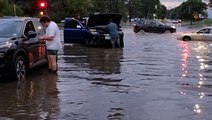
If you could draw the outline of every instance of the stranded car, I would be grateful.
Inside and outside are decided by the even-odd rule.
[[[89,17],[85,26],[82,23],[82,22],[73,18],[67,18],[65,19],[64,28],[64,43],[80,43],[87,46],[107,47],[112,47],[111,44],[111,40],[109,34],[109,33],[105,28],[108,23],[109,25],[109,20],[112,19],[114,23],[116,23],[119,28],[120,43],[121,47],[124,47],[124,43],[123,39],[124,35],[122,29],[121,31],[120,23],[122,16],[119,14],[96,14],[89,16]]]
[[[180,19],[176,19],[178,20],[173,20],[172,23],[174,24],[178,24],[182,22]]]
[[[197,32],[183,33],[179,34],[177,37],[178,40],[190,41],[191,40],[212,40],[212,27],[204,27],[206,28],[202,28],[196,31]]]
[[[160,33],[172,33],[176,32],[176,27],[174,26],[170,26],[156,20],[142,19],[138,21],[134,24],[133,30],[135,33],[142,32],[142,33],[145,32]]]
[[[38,41],[38,37],[44,35],[45,31],[38,19],[34,18],[26,17],[2,17],[4,18],[0,18],[0,69],[0,78],[6,77],[13,80],[18,80],[23,79],[27,76],[26,75],[28,69],[36,66],[39,64],[44,63],[47,61],[46,56],[46,49],[45,44],[44,42],[40,42]]]

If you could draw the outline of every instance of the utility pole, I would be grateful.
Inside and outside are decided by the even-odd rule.
[[[191,10],[192,12],[190,5],[188,11],[189,9],[189,13],[190,25],[192,25],[192,16],[191,12],[192,14]]]
[[[132,5],[131,0],[128,2],[129,7],[128,5],[129,18],[129,22],[131,23],[132,13]]]
[[[13,6],[14,16],[17,16],[16,11],[16,4],[14,2]]]

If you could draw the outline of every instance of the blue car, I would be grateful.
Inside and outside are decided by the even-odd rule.
[[[123,17],[119,14],[97,14],[89,16],[89,17],[86,23],[83,23],[83,22],[73,18],[67,18],[65,19],[64,28],[64,43],[79,43],[83,45],[89,46],[102,47],[112,47],[111,44],[111,40],[108,32],[105,28],[108,23],[109,23],[109,19],[113,19],[113,20],[117,25],[119,28],[120,44],[122,48],[124,47],[124,43],[123,39],[124,35],[122,30],[121,29],[120,25],[121,17]]]
[[[90,33],[82,23],[83,22],[78,21],[77,19],[71,18],[67,18],[65,19],[64,30],[64,43],[80,43],[84,44],[85,40],[86,39],[90,37],[91,35]]]

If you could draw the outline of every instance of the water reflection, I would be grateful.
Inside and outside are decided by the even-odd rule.
[[[64,53],[63,59],[64,59],[66,63],[70,63],[73,64],[78,67],[78,69],[82,68],[83,69],[92,69],[90,70],[86,70],[90,73],[88,74],[119,74],[121,65],[120,63],[120,59],[122,59],[123,52],[122,49],[110,49],[94,48],[90,48],[78,45],[65,45],[64,48],[63,55]],[[67,71],[68,69],[65,68],[65,65],[64,67],[60,69]]]
[[[202,111],[201,106],[198,104],[197,103],[194,107],[194,112],[198,114],[200,114]]]
[[[33,71],[25,81],[24,80],[7,83],[1,83],[0,86],[0,98],[1,96],[0,103],[0,118],[9,119],[19,120],[40,119],[57,119],[57,118],[59,111],[58,99],[57,94],[58,94],[57,87],[56,82],[57,84],[57,76],[54,74],[50,74],[47,70],[47,68],[42,68],[37,71]]]
[[[17,94],[17,98],[19,101],[23,101],[24,99],[25,93],[25,89],[26,85],[25,87],[26,81],[24,80],[20,80],[18,81],[17,82],[17,88],[16,92]]]
[[[210,45],[210,42],[197,42],[195,45],[195,51],[199,54],[195,57],[198,59],[200,65],[199,70],[200,68],[199,76],[198,87],[200,87],[205,84],[206,81],[209,81],[206,79],[210,79],[212,76],[209,75],[211,74],[207,74],[212,72],[210,65],[212,61],[212,56],[211,51],[212,49]]]
[[[182,75],[181,76],[182,78],[187,76],[188,72],[188,61],[190,54],[190,49],[187,42],[181,41],[180,40],[178,45],[180,49],[181,53],[181,65]]]
[[[188,71],[191,72],[193,72],[193,81],[189,81],[192,82],[185,85],[187,86],[184,86],[184,90],[180,92],[183,95],[191,96],[189,95],[193,94],[192,91],[196,91],[197,97],[198,98],[192,101],[196,101],[194,105],[193,104],[193,109],[194,113],[203,115],[202,116],[202,117],[209,112],[210,108],[208,105],[208,103],[204,101],[210,101],[210,98],[208,98],[212,92],[211,86],[212,82],[211,80],[212,76],[211,74],[212,72],[211,66],[212,64],[212,53],[211,55],[212,49],[211,44],[212,42],[208,41],[207,42],[201,41],[187,42],[183,42],[182,40],[179,45],[182,50],[182,71],[184,71],[182,76],[184,77],[187,76],[188,78]],[[194,62],[192,58],[191,60],[192,55],[190,54],[196,55],[197,61],[197,63]],[[188,70],[188,65],[191,68],[193,68]],[[185,91],[187,90],[193,90],[191,91]],[[191,63],[192,60],[192,65]],[[196,72],[196,77],[195,75]]]

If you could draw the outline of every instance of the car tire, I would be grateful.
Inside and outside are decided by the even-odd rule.
[[[90,45],[90,41],[86,38],[85,39],[85,45],[88,46]]]
[[[185,36],[185,38],[184,36],[182,40],[185,41],[190,41],[192,39],[188,36]]]
[[[142,29],[141,28],[140,33],[144,34],[146,32]]]
[[[123,48],[124,48],[124,40],[122,39],[120,39],[120,47]]]
[[[139,28],[135,28],[134,27],[133,32],[137,33],[141,30]]]
[[[13,70],[12,74],[13,72],[12,76],[14,77],[11,77],[15,80],[25,80],[26,76],[27,68],[25,59],[21,56],[18,56],[14,61],[14,63],[12,67],[12,72]]]
[[[171,31],[169,30],[165,30],[165,33],[171,33]]]

